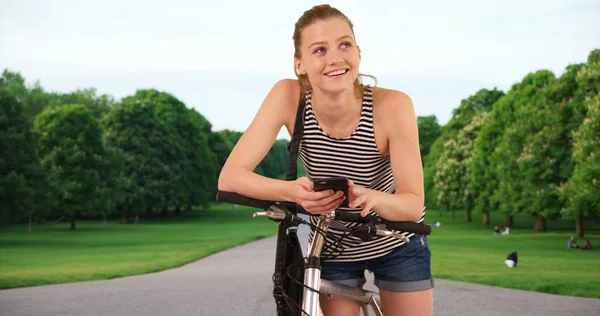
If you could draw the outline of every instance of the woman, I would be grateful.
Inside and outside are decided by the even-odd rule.
[[[411,99],[400,91],[364,86],[359,75],[360,49],[356,44],[352,23],[344,14],[328,5],[320,5],[306,11],[296,23],[293,37],[295,50],[294,63],[297,80],[280,80],[269,92],[251,124],[234,148],[224,166],[219,179],[219,190],[231,191],[258,199],[291,201],[297,203],[314,215],[332,212],[345,200],[341,192],[325,191],[313,192],[312,178],[341,176],[349,178],[349,207],[359,210],[363,216],[369,213],[394,221],[424,221],[424,200],[422,169],[415,112]],[[433,281],[430,271],[430,253],[426,237],[415,235],[408,244],[388,236],[364,243],[355,237],[345,241],[343,253],[322,254],[322,278],[348,285],[360,287],[365,283],[364,272],[367,268],[375,274],[375,284],[379,287],[384,315],[433,315]],[[306,103],[304,133],[300,144],[299,156],[308,176],[292,181],[270,179],[254,173],[254,169],[268,152],[282,126],[292,135],[300,93],[305,93]],[[354,302],[321,297],[321,307],[325,315],[359,315],[359,305]]]

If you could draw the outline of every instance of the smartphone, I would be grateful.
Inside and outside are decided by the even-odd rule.
[[[340,207],[348,207],[349,198],[348,191],[348,179],[345,177],[331,177],[329,178],[321,178],[313,180],[314,187],[313,191],[322,191],[331,189],[335,192],[339,191],[343,191],[344,195],[347,198],[341,203]]]

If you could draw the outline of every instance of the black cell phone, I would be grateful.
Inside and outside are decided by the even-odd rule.
[[[314,192],[321,191],[332,189],[335,192],[339,191],[343,191],[344,195],[347,198],[341,203],[340,207],[348,207],[349,198],[348,191],[348,179],[345,177],[332,177],[328,178],[321,178],[313,180],[314,188]]]

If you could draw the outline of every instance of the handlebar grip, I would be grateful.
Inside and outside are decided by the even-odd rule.
[[[409,232],[421,235],[429,235],[431,232],[431,226],[422,223],[410,222],[399,222],[389,221],[382,218],[382,222],[386,225],[388,229],[400,231],[405,232]]]
[[[305,209],[295,203],[289,202],[280,202],[265,200],[256,199],[245,196],[239,194],[234,192],[224,191],[218,191],[216,197],[216,202],[221,202],[246,206],[262,209],[267,209],[274,205],[278,205],[282,206],[286,208],[294,213],[298,213],[310,215]]]
[[[257,208],[264,209],[268,209],[271,205],[278,204],[274,201],[262,200],[256,199],[244,196],[233,192],[225,191],[217,191],[216,201],[247,206]]]

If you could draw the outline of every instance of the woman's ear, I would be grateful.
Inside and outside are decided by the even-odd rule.
[[[295,58],[294,61],[296,72],[300,75],[306,75],[306,71],[303,68],[301,63],[299,59]]]

